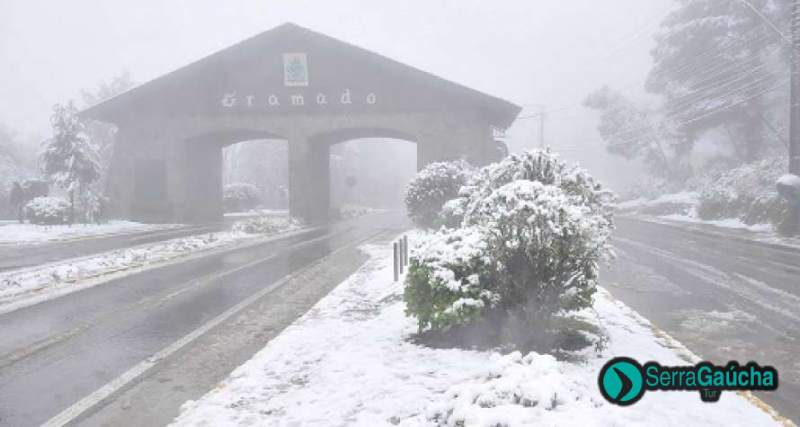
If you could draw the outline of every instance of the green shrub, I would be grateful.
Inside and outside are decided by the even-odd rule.
[[[447,212],[464,212],[460,228],[448,229],[426,236],[413,252],[405,292],[407,314],[417,317],[419,330],[442,331],[488,320],[496,335],[506,343],[524,344],[549,328],[555,314],[583,309],[591,305],[601,261],[612,255],[607,242],[613,227],[609,194],[586,173],[576,168],[569,168],[547,152],[533,152],[508,158],[499,164],[487,166],[462,191],[461,201],[449,202]]]
[[[417,317],[419,331],[429,329],[443,329],[479,318],[486,308],[490,307],[498,301],[499,295],[492,290],[484,257],[486,247],[482,240],[484,236],[475,229],[456,229],[432,234],[426,237],[410,259],[404,294],[407,315]]]

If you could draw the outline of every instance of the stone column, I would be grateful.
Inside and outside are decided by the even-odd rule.
[[[183,158],[169,162],[170,186],[170,192],[180,192],[184,194],[171,194],[169,199],[173,202],[173,215],[178,221],[193,223],[200,223],[217,221],[223,218],[222,195],[222,146],[216,141],[201,139],[188,141],[180,144],[183,148]]]
[[[330,198],[330,165],[329,161],[330,145],[323,141],[297,136],[288,140],[289,172],[289,204],[290,214],[311,223],[320,223],[329,220]]]

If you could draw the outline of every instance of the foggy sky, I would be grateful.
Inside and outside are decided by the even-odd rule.
[[[377,52],[422,69],[522,105],[543,104],[556,111],[548,119],[546,131],[547,143],[591,168],[609,169],[608,162],[619,163],[607,157],[594,127],[593,114],[578,106],[587,93],[605,83],[625,90],[637,97],[650,62],[648,51],[659,21],[669,10],[671,0],[525,0],[511,1],[439,0],[234,1],[188,0],[86,1],[0,0],[0,122],[24,135],[46,135],[49,131],[48,118],[52,104],[78,97],[81,89],[89,88],[127,69],[139,84],[285,22],[290,21]],[[514,126],[510,133],[514,149],[537,143],[538,124],[529,119]],[[604,178],[604,171],[592,171]]]

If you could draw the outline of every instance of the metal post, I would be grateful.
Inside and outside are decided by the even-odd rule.
[[[393,273],[394,281],[397,282],[399,278],[398,265],[398,254],[399,256],[398,246],[397,242],[393,242],[393,254],[394,256],[393,261],[394,259],[393,267],[394,275]]]
[[[403,237],[405,253],[404,251],[404,262],[406,266],[407,266],[409,262],[409,258],[408,256],[409,252],[408,245],[408,239],[407,235],[404,235]]]
[[[398,242],[399,246],[399,259],[398,257],[399,265],[399,271],[402,276],[404,270],[403,253],[404,253],[403,240],[399,238]]]
[[[545,144],[544,131],[545,121],[546,109],[544,105],[540,106],[540,130],[539,134],[540,139],[539,143],[540,149],[544,150],[545,148]]]

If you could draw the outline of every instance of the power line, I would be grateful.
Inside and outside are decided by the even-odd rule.
[[[788,38],[778,29],[776,25],[765,16],[747,0],[739,0],[744,4],[750,9],[765,23],[779,35],[784,41],[790,45],[792,44],[792,41]]]
[[[686,120],[676,125],[685,125],[729,109],[781,87],[785,82],[731,103],[739,95],[747,95],[749,91],[757,90],[774,76],[758,72],[768,65],[763,63],[750,68],[745,67],[760,58],[755,56],[733,63],[717,62],[716,59],[727,54],[730,49],[737,47],[747,47],[758,49],[754,44],[769,41],[769,36],[761,32],[754,37],[747,37],[756,32],[758,28],[751,28],[739,39],[728,33],[724,42],[703,50],[674,64],[651,71],[651,75],[657,76],[668,72],[683,74],[700,71],[696,75],[704,77],[688,86],[695,90],[675,98],[678,102],[662,120],[670,120],[681,116],[683,112],[678,111],[681,107],[692,108],[699,102],[704,101],[710,105],[719,104],[720,106],[698,116]],[[773,23],[746,1],[741,0],[753,11],[774,31],[785,41],[789,41]],[[609,135],[605,138],[643,131],[651,133],[655,131],[652,126],[628,129]],[[649,23],[624,38],[622,44],[640,36]],[[545,110],[538,113],[518,117],[519,120],[544,117]],[[582,104],[578,103],[566,107],[548,111],[548,113],[573,109]],[[703,99],[723,89],[727,92],[721,95],[717,94],[711,99]],[[779,45],[769,50],[769,54],[779,49]],[[609,57],[615,53],[617,48],[613,48]],[[713,55],[707,57],[707,54],[715,51]],[[715,80],[724,75],[721,81]],[[640,139],[648,135],[644,134]]]
[[[703,114],[671,125],[677,127],[681,127],[695,122],[742,104],[753,99],[775,90],[779,89],[788,83],[790,79],[784,79],[781,83],[743,99],[737,101],[728,105],[723,106]],[[648,126],[616,133],[609,135],[603,135],[604,139],[635,131],[645,131],[644,135],[617,142],[613,144],[625,145],[642,140],[647,137],[651,137],[654,133],[658,131],[652,124]],[[661,121],[669,120],[665,118]]]

